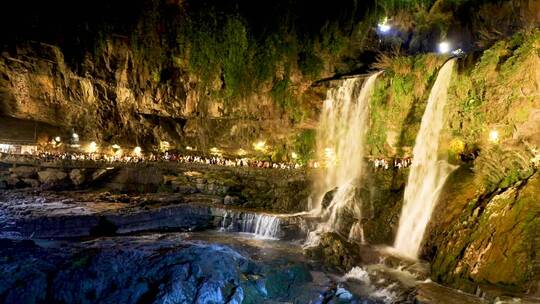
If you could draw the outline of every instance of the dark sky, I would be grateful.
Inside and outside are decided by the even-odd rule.
[[[371,1],[353,0],[336,0],[323,2],[308,0],[173,0],[73,0],[69,1],[51,0],[4,0],[1,5],[0,14],[0,27],[2,44],[35,40],[61,44],[69,40],[84,39],[105,28],[119,34],[128,34],[143,14],[153,10],[164,18],[176,18],[184,7],[191,15],[195,12],[206,12],[212,8],[221,14],[238,14],[247,21],[253,35],[264,35],[285,24],[292,28],[301,35],[315,33],[328,21],[340,21],[344,23],[360,19],[364,13],[366,4]]]

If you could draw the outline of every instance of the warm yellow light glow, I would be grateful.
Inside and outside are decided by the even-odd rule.
[[[247,153],[244,149],[240,149],[237,151],[237,155],[242,156],[246,155]]]
[[[293,152],[291,154],[292,159],[297,159],[298,157],[297,153]]]
[[[79,135],[77,133],[73,133],[72,137],[77,140],[79,139]]]
[[[118,144],[114,144],[113,143],[112,148],[116,150],[121,149],[121,148]]]
[[[497,130],[492,130],[491,132],[490,130],[489,136],[489,140],[494,143],[498,143],[499,141],[499,134]]]
[[[253,147],[255,150],[264,152],[266,149],[266,142],[261,140],[262,141],[255,142],[253,145]]]
[[[194,150],[194,148],[190,146],[186,146],[186,150],[190,151]]]
[[[170,148],[170,143],[167,141],[160,141],[159,148],[160,151],[163,152],[168,151]]]
[[[463,153],[463,152],[465,149],[465,144],[461,139],[455,138],[450,142],[450,149],[454,154],[458,154]]]
[[[210,149],[211,153],[211,154],[216,155],[221,155],[221,153],[222,151],[216,147],[214,147]]]
[[[57,142],[60,142],[61,141],[61,137],[59,136],[57,136],[53,139]]]
[[[96,142],[92,141],[93,142],[90,142],[86,149],[87,152],[90,153],[94,153],[96,152],[98,147],[97,146]]]
[[[142,151],[141,147],[138,146],[134,148],[133,153],[138,156],[140,156],[142,152]]]

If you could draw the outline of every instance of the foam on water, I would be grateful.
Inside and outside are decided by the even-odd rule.
[[[364,290],[368,293],[370,298],[376,299],[385,303],[392,303],[399,297],[398,292],[394,291],[398,288],[398,283],[393,283],[385,286],[381,288],[372,283],[369,272],[365,269],[357,266],[352,268],[349,272],[344,275],[343,278],[345,281],[349,280],[353,280],[361,282],[364,286]]]
[[[236,213],[227,211],[224,215],[221,225],[220,231],[249,233],[261,238],[270,239],[279,239],[281,221],[278,216],[264,214],[250,213]]]

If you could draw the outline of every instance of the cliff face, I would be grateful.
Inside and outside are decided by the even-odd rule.
[[[88,56],[83,63],[85,73],[75,73],[66,63],[60,47],[36,42],[18,48],[14,54],[3,53],[0,63],[0,109],[3,115],[42,122],[63,128],[66,133],[72,130],[80,134],[83,140],[126,144],[157,145],[160,141],[168,141],[180,147],[187,145],[209,147],[217,145],[235,148],[249,145],[260,137],[276,141],[295,133],[286,129],[290,124],[288,117],[282,117],[282,112],[268,96],[252,96],[225,113],[222,103],[218,100],[203,106],[201,100],[187,74],[176,70],[179,75],[174,82],[161,79],[150,72],[150,66],[140,58],[137,58],[122,38],[106,40],[104,51],[97,58]]]
[[[66,135],[75,130],[85,141],[95,140],[105,145],[115,143],[144,146],[148,150],[157,146],[160,141],[168,141],[175,148],[196,147],[206,153],[213,145],[232,152],[240,148],[249,149],[254,141],[264,139],[272,147],[270,152],[281,153],[292,150],[297,134],[315,125],[317,106],[324,94],[324,88],[311,89],[312,76],[307,76],[315,66],[317,75],[324,77],[324,62],[317,57],[308,56],[313,64],[305,64],[298,56],[305,53],[295,39],[290,40],[291,56],[283,55],[289,46],[282,46],[280,39],[288,40],[286,30],[270,29],[273,37],[260,36],[249,19],[254,15],[250,12],[236,12],[233,5],[209,4],[210,8],[192,2],[140,0],[126,3],[94,5],[104,11],[86,14],[79,11],[72,12],[83,20],[43,20],[48,12],[57,16],[54,5],[32,19],[32,11],[19,17],[29,20],[12,23],[21,26],[3,38],[0,60],[0,115],[46,123],[63,128]],[[132,10],[134,20],[119,20],[118,14],[124,14],[126,9]],[[27,32],[37,27],[37,31]]]
[[[154,83],[144,75],[144,66],[139,62],[134,62],[130,50],[121,44],[109,41],[105,52],[97,62],[86,61],[90,66],[84,77],[74,73],[65,62],[63,53],[58,47],[37,42],[24,47],[19,47],[13,57],[7,54],[3,56],[0,67],[3,76],[1,84],[2,112],[7,115],[18,118],[35,120],[63,127],[67,130],[73,129],[89,139],[107,140],[124,138],[130,140],[132,135],[149,136],[153,132],[163,136],[163,130],[153,130],[145,115],[152,116],[180,117],[184,109],[186,94],[181,86],[175,86],[174,90],[169,86]]]
[[[99,0],[79,3],[33,3],[27,7],[21,3],[9,2],[1,17],[0,26],[6,30],[1,42],[0,73],[0,115],[48,123],[80,134],[82,139],[99,141],[105,144],[120,143],[154,148],[163,140],[177,147],[194,146],[206,151],[214,145],[231,151],[250,147],[255,140],[266,140],[277,159],[295,149],[304,160],[310,156],[313,144],[312,136],[325,88],[310,86],[318,80],[337,75],[365,73],[372,68],[383,68],[400,77],[401,84],[381,84],[380,89],[410,90],[411,81],[416,81],[413,100],[422,100],[438,61],[429,56],[417,56],[417,64],[424,65],[428,74],[414,80],[384,63],[371,67],[379,51],[387,54],[397,47],[407,54],[431,51],[440,39],[455,37],[458,28],[463,39],[459,46],[472,51],[480,45],[489,45],[521,28],[534,27],[539,18],[530,12],[538,8],[533,0],[513,0],[500,3],[437,1],[425,1],[414,7],[395,1],[344,1],[331,5],[301,0],[275,5],[274,1],[263,1],[254,6],[250,1],[237,0],[223,1],[158,0],[110,1]],[[370,139],[376,154],[384,150],[383,119],[373,120],[376,136]],[[386,15],[396,15],[390,20],[395,30],[390,36],[380,36],[376,30],[376,23]],[[407,103],[399,101],[380,105],[382,113],[395,104],[407,107]],[[421,115],[422,107],[413,107],[416,113],[397,119],[403,121]],[[395,129],[388,133],[389,142],[397,141]],[[411,128],[402,140],[412,137],[415,129]],[[496,11],[496,21],[484,18]]]
[[[540,210],[540,181],[538,172],[506,188],[489,193],[478,194],[478,185],[470,168],[461,168],[451,178],[432,218],[431,230],[424,247],[426,256],[433,260],[433,275],[436,280],[475,293],[476,287],[489,292],[494,285],[508,292],[526,292],[532,294],[538,291],[537,283],[540,278],[540,262],[538,255],[540,248],[539,236],[540,224],[538,218]]]
[[[537,283],[540,277],[538,255],[538,218],[539,199],[538,168],[540,140],[540,79],[539,32],[518,33],[510,39],[502,40],[480,54],[467,56],[460,60],[450,86],[445,118],[446,124],[441,140],[440,157],[460,167],[447,180],[425,236],[422,257],[432,262],[433,279],[472,292],[478,287],[485,291],[495,286],[510,292],[537,293]],[[415,56],[385,59],[379,63],[385,66],[385,72],[378,81],[371,107],[371,124],[368,134],[368,144],[372,154],[386,157],[410,155],[431,86],[444,59],[430,56]],[[392,236],[397,226],[407,172],[382,172],[378,171],[369,176],[377,182],[363,190],[363,201],[373,211],[364,213],[366,238],[375,243],[392,244]],[[496,131],[499,137],[490,140],[489,133]]]

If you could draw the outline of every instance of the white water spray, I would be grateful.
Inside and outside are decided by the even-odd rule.
[[[224,231],[237,232],[252,233],[259,237],[264,238],[275,239],[279,238],[281,221],[279,217],[265,214],[226,212],[221,223],[221,230]]]
[[[373,91],[376,78],[381,73],[376,73],[367,78],[363,83],[361,78],[345,79],[340,87],[329,90],[321,115],[317,137],[317,156],[322,165],[321,175],[316,181],[313,199],[312,213],[322,219],[316,230],[310,233],[306,242],[307,246],[317,244],[320,233],[331,231],[339,231],[341,227],[339,212],[348,207],[354,214],[359,222],[361,218],[361,205],[355,201],[356,187],[362,175],[364,166],[364,147],[365,135],[369,119],[368,113],[369,101]],[[360,224],[355,224],[354,229],[350,234],[351,238],[363,239],[363,232]],[[326,193],[335,189],[331,202],[324,209],[323,200]]]
[[[447,162],[438,160],[439,139],[444,121],[444,110],[447,99],[447,93],[452,75],[455,59],[451,59],[445,63],[439,72],[430,94],[425,112],[422,118],[420,130],[417,136],[413,152],[413,159],[404,196],[404,204],[400,218],[399,226],[394,246],[401,254],[411,257],[416,258],[428,223],[444,182],[453,169]]]

